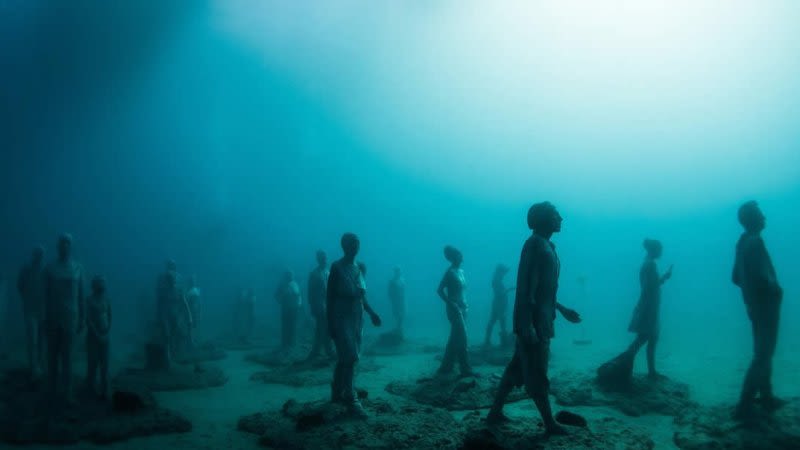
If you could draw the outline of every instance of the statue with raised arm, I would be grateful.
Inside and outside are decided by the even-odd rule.
[[[547,434],[566,434],[566,430],[555,422],[548,395],[549,391],[548,372],[550,341],[554,336],[554,320],[558,310],[569,322],[580,322],[580,316],[574,311],[559,304],[556,299],[560,272],[560,263],[555,246],[550,240],[553,234],[561,231],[562,218],[555,206],[548,202],[536,203],[529,209],[527,219],[529,228],[534,232],[523,246],[517,276],[516,291],[513,315],[513,329],[516,339],[514,356],[504,371],[494,402],[487,419],[491,424],[508,420],[502,411],[508,394],[516,386],[524,386],[527,393],[533,400],[542,418]]]
[[[397,265],[394,269],[393,276],[388,285],[388,295],[391,305],[392,312],[396,323],[396,329],[401,337],[403,334],[403,325],[406,313],[405,294],[405,280],[402,273],[402,270]]]
[[[33,251],[31,261],[20,270],[17,282],[17,287],[22,304],[26,333],[26,339],[30,377],[35,379],[42,371],[45,364],[45,341],[46,337],[45,322],[45,281],[44,248],[38,245]]]
[[[110,350],[110,341],[109,336],[112,319],[111,303],[107,295],[106,279],[101,276],[95,276],[92,281],[92,292],[86,302],[87,314],[86,318],[87,326],[86,344],[87,348],[87,387],[92,394],[96,394],[105,399],[108,394],[108,381]],[[99,389],[96,383],[98,373],[100,378]]]
[[[72,357],[76,338],[83,330],[85,322],[84,271],[82,265],[73,259],[72,254],[73,237],[65,233],[60,236],[58,243],[58,259],[47,267],[45,274],[45,320],[47,331],[48,387],[54,399],[61,397],[68,404],[73,403]]]
[[[451,373],[457,360],[459,365],[461,376],[468,376],[475,375],[469,363],[467,345],[467,337],[465,321],[468,308],[465,295],[466,283],[464,272],[461,266],[463,262],[463,255],[457,248],[448,245],[444,249],[445,257],[451,265],[445,273],[439,285],[437,292],[446,305],[446,314],[451,326],[450,333],[443,358],[437,374],[444,375]]]
[[[638,334],[628,350],[633,359],[641,347],[647,343],[647,364],[650,377],[657,377],[658,373],[655,367],[655,352],[660,332],[660,316],[661,286],[672,277],[672,266],[663,275],[659,275],[656,262],[661,256],[663,252],[662,244],[658,240],[646,239],[643,244],[647,254],[639,274],[641,290],[641,294],[628,330]]]
[[[326,294],[326,309],[329,331],[336,347],[337,359],[332,382],[332,402],[345,404],[355,417],[366,418],[367,416],[355,392],[354,385],[354,370],[359,357],[362,335],[363,312],[367,311],[374,326],[381,326],[381,320],[368,303],[366,293],[366,284],[362,270],[355,260],[360,248],[360,242],[356,234],[346,233],[341,237],[341,244],[344,254],[342,258],[331,265]]]
[[[326,309],[326,295],[329,272],[327,261],[327,254],[321,250],[317,250],[316,255],[317,266],[309,275],[307,289],[308,302],[311,314],[315,322],[315,332],[311,350],[308,359],[313,359],[318,357],[320,352],[324,350],[327,356],[331,358],[335,356],[333,346],[327,326]]]
[[[738,212],[738,219],[744,230],[736,246],[736,254],[732,278],[733,283],[741,289],[747,314],[751,322],[754,346],[754,355],[744,381],[739,402],[734,415],[739,420],[750,419],[757,394],[759,394],[762,406],[768,411],[773,411],[784,405],[785,401],[775,396],[772,387],[772,360],[775,351],[783,292],[778,280],[774,266],[761,234],[766,225],[766,219],[759,206],[754,200],[742,205]]]
[[[281,308],[282,348],[287,349],[294,346],[296,339],[296,331],[298,316],[302,303],[300,287],[294,278],[294,274],[291,270],[287,270],[275,293],[275,297]]]
[[[508,303],[508,294],[516,288],[506,288],[504,281],[504,277],[509,271],[509,267],[503,264],[498,264],[495,270],[492,283],[493,296],[491,314],[486,331],[484,345],[487,348],[491,346],[491,336],[495,323],[499,323],[500,329],[500,339],[501,345],[505,345],[508,339],[506,323],[506,314]]]

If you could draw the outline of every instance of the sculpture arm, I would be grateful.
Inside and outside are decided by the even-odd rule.
[[[450,273],[449,269],[444,275],[441,280],[437,290],[437,293],[442,300],[446,303],[450,303],[447,293],[447,288],[448,280]]]

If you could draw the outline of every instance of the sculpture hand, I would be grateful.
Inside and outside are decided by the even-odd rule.
[[[382,324],[381,318],[378,316],[379,315],[374,313],[369,317],[371,317],[371,321],[374,326],[376,327],[380,327]]]
[[[564,318],[568,321],[572,323],[581,323],[582,319],[579,313],[573,309],[567,308],[562,308],[561,312]]]

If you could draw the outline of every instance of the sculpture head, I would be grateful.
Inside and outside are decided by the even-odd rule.
[[[345,233],[341,239],[341,246],[343,250],[346,257],[350,258],[354,258],[358,253],[360,249],[360,242],[358,237],[353,233]]]
[[[100,275],[96,275],[92,280],[91,284],[92,290],[94,294],[99,295],[104,294],[106,290],[106,278]]]
[[[761,232],[765,227],[766,223],[766,219],[757,202],[755,201],[749,201],[740,206],[738,213],[738,219],[740,223],[747,231],[754,232]]]
[[[171,259],[170,259],[165,262],[165,270],[168,272],[173,271],[177,272],[177,265],[175,261]]]
[[[530,229],[537,233],[547,235],[561,231],[563,219],[553,204],[546,201],[532,205],[529,210],[527,216],[527,222]]]
[[[63,261],[69,259],[71,255],[73,240],[72,236],[68,233],[64,233],[60,235],[58,242],[58,253],[59,259]]]
[[[495,277],[499,278],[504,276],[510,271],[509,267],[504,264],[499,264],[496,266],[495,273]]]
[[[460,250],[450,245],[444,246],[444,255],[447,261],[454,265],[460,265],[463,261],[463,255]]]
[[[316,253],[316,260],[319,266],[323,267],[327,265],[327,256],[325,252],[319,249]]]
[[[43,261],[45,252],[44,247],[40,246],[37,246],[33,249],[32,254],[32,262],[33,264],[38,266],[39,264],[40,266]]]
[[[648,257],[655,259],[660,258],[663,252],[663,247],[660,241],[652,239],[645,239],[643,242],[643,246],[647,252]]]

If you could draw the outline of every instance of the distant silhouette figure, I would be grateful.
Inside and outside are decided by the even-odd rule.
[[[255,321],[255,305],[256,299],[254,290],[251,287],[246,289],[241,289],[235,302],[234,309],[234,333],[238,342],[244,344],[249,344],[251,339]]]
[[[465,321],[468,308],[465,295],[466,279],[462,268],[463,256],[459,250],[449,245],[444,248],[445,257],[451,265],[444,274],[437,291],[440,298],[445,302],[447,317],[451,325],[450,334],[442,361],[437,373],[441,375],[452,373],[456,360],[460,367],[460,373],[464,376],[474,375],[468,359],[467,337]]]
[[[87,387],[91,393],[96,394],[105,399],[108,394],[108,380],[110,353],[110,341],[109,336],[112,319],[112,315],[110,301],[106,294],[107,290],[105,277],[97,276],[92,280],[92,293],[86,300],[87,317],[87,333],[86,337],[87,353]],[[100,378],[99,391],[96,382],[98,373]]]
[[[561,230],[562,218],[554,206],[548,202],[534,204],[528,211],[528,224],[533,233],[523,246],[517,276],[513,321],[513,329],[516,336],[515,353],[504,372],[492,407],[487,418],[488,423],[498,423],[508,420],[502,410],[508,395],[515,386],[523,386],[539,411],[548,434],[566,434],[566,430],[557,424],[553,416],[549,398],[549,386],[548,371],[550,339],[554,337],[554,321],[557,309],[569,321],[577,323],[581,320],[578,313],[556,302],[560,270],[560,262],[553,243],[549,240],[553,234]]]
[[[33,379],[42,372],[45,362],[45,342],[46,336],[45,321],[45,279],[44,248],[40,246],[33,250],[31,261],[20,270],[17,282],[17,287],[22,304],[26,331],[26,339],[30,374]]]
[[[197,285],[197,279],[195,275],[191,275],[188,279],[187,284],[187,289],[185,294],[191,317],[191,326],[187,326],[186,330],[190,343],[195,344],[195,334],[194,330],[196,330],[198,326],[198,322],[200,318],[201,302],[201,291]]]
[[[658,375],[655,365],[655,352],[660,332],[660,317],[661,285],[671,278],[673,268],[672,266],[660,277],[655,261],[661,257],[663,250],[662,244],[658,240],[646,239],[643,244],[647,252],[646,258],[641,267],[639,276],[641,288],[640,298],[634,310],[632,319],[628,329],[638,335],[627,351],[631,353],[631,358],[635,357],[641,347],[647,343],[647,360],[649,375],[654,378]]]
[[[193,326],[191,313],[183,291],[178,282],[179,276],[176,270],[176,264],[172,261],[168,261],[166,267],[167,271],[159,276],[157,292],[158,299],[157,312],[157,320],[160,330],[161,345],[165,347],[166,364],[170,364],[175,354],[185,350],[180,339],[181,335],[180,324],[181,318],[187,318],[189,327]]]
[[[74,403],[72,376],[72,357],[75,345],[75,339],[83,330],[86,322],[85,308],[84,273],[82,265],[75,261],[72,256],[72,235],[62,233],[58,243],[58,258],[47,267],[45,277],[45,288],[46,306],[45,311],[48,340],[47,346],[49,379],[48,386],[53,400],[60,398],[68,403]]]
[[[317,267],[309,274],[307,289],[308,302],[311,314],[315,322],[315,332],[311,350],[308,358],[313,359],[319,356],[320,351],[324,350],[328,357],[335,356],[332,343],[327,326],[326,309],[326,299],[327,285],[330,272],[327,265],[327,256],[324,251],[320,250],[316,252]]]
[[[769,412],[782,406],[786,403],[774,395],[771,382],[772,370],[772,361],[776,345],[783,291],[778,282],[775,269],[761,235],[766,223],[766,219],[756,202],[751,201],[742,205],[738,212],[738,220],[745,230],[736,245],[736,255],[732,278],[733,283],[741,289],[748,316],[752,325],[754,348],[754,356],[745,378],[739,402],[735,412],[735,417],[742,420],[748,419],[751,415],[756,395],[760,394],[762,404]]]
[[[302,303],[302,299],[299,285],[294,278],[294,273],[287,269],[275,293],[275,297],[281,308],[282,346],[284,349],[294,347],[296,339],[296,329],[298,316]]]
[[[500,327],[500,341],[502,345],[505,345],[508,339],[506,321],[506,313],[508,305],[508,293],[512,292],[516,288],[507,288],[504,283],[504,277],[509,272],[509,268],[503,264],[497,264],[492,281],[493,298],[490,318],[487,327],[485,337],[484,346],[488,348],[491,344],[491,335],[495,323],[499,323]]]
[[[393,277],[389,282],[388,287],[388,296],[391,304],[393,315],[395,319],[397,332],[402,336],[403,332],[403,325],[406,313],[405,296],[405,279],[403,278],[402,271],[399,267],[395,267]]]
[[[354,385],[354,370],[359,357],[362,336],[363,312],[367,311],[374,326],[381,326],[381,319],[371,308],[366,297],[366,284],[362,270],[355,260],[360,248],[360,242],[356,234],[346,233],[341,237],[341,245],[345,255],[331,265],[326,294],[326,300],[328,327],[336,348],[337,360],[332,382],[332,402],[344,403],[353,415],[359,418],[366,418],[367,416],[355,392]]]

